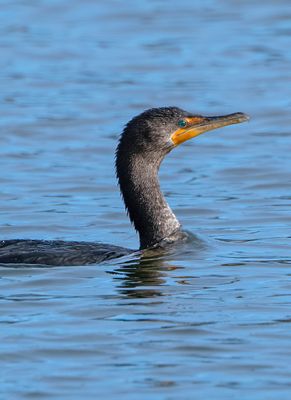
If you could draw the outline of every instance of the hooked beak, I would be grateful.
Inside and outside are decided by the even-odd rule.
[[[238,113],[228,114],[230,115],[207,117],[199,116],[187,117],[184,119],[186,122],[186,126],[178,129],[171,135],[171,139],[175,146],[180,144],[207,131],[223,127],[229,125],[245,122],[245,121],[249,120],[249,116],[243,113],[239,112]]]

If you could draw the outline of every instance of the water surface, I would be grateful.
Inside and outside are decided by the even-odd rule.
[[[291,6],[289,1],[274,2],[217,0],[168,2],[153,0],[136,2],[75,0],[3,1],[0,16],[0,103],[0,237],[100,241],[134,248],[138,247],[137,237],[127,219],[115,180],[113,165],[116,140],[129,118],[152,106],[176,105],[197,113],[220,114],[242,111],[252,116],[251,122],[208,133],[176,149],[163,164],[160,175],[166,197],[186,229],[198,236],[191,246],[167,256],[142,260],[134,256],[95,266],[56,268],[0,267],[1,399],[94,399],[105,396],[112,398],[140,399],[289,399],[291,387],[290,346],[291,296],[291,258],[290,249],[291,227],[291,167],[290,66]]]

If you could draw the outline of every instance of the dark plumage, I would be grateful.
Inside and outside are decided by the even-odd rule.
[[[177,122],[190,114],[176,107],[149,109],[131,120],[127,125],[117,147],[116,156],[116,171],[121,191],[129,216],[140,236],[140,240],[141,248],[146,248],[155,244],[172,236],[181,236],[179,222],[168,205],[163,195],[160,190],[158,175],[158,171],[161,163],[166,154],[172,150],[175,146],[170,138],[170,134],[177,130]]]
[[[98,243],[82,242],[69,242],[57,240],[53,241],[45,240],[5,240],[0,242],[0,263],[27,264],[35,264],[56,266],[75,265],[81,265],[97,263],[126,255],[131,253],[131,250],[116,246]]]
[[[140,250],[157,245],[164,245],[184,239],[186,234],[182,232],[180,224],[161,193],[158,178],[158,171],[161,163],[166,154],[179,144],[206,131],[230,124],[242,122],[248,119],[244,114],[238,113],[220,117],[205,117],[194,115],[176,107],[152,108],[133,118],[126,126],[120,138],[116,152],[116,174],[127,211],[132,222],[140,237]],[[93,264],[128,254],[133,251],[121,247],[98,243],[30,240],[5,240],[0,242],[0,263],[56,265],[76,265]]]

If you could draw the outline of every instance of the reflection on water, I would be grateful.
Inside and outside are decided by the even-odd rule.
[[[178,4],[155,0],[135,2],[43,1],[2,1],[0,20],[1,71],[0,118],[0,238],[26,238],[100,241],[137,249],[137,238],[127,219],[116,185],[113,167],[115,144],[125,122],[144,109],[152,106],[177,105],[190,111],[207,114],[224,114],[243,110],[252,117],[250,123],[209,133],[176,149],[163,164],[160,175],[163,191],[185,228],[197,236],[182,248],[165,252],[136,254],[95,266],[51,268],[0,267],[0,353],[2,359],[0,399],[48,398],[55,399],[137,398],[182,399],[259,399],[290,399],[290,255],[291,199],[290,150],[291,146],[290,115],[290,1],[264,2],[207,0],[203,2],[184,0]]]
[[[159,296],[163,296],[162,287],[167,284],[167,278],[170,271],[183,269],[183,266],[174,264],[173,257],[177,254],[180,262],[184,259],[190,259],[194,261],[198,256],[201,256],[202,252],[206,250],[206,244],[198,237],[192,234],[188,233],[189,237],[185,243],[180,243],[176,246],[172,246],[160,247],[144,250],[141,254],[137,253],[138,257],[131,257],[123,262],[119,261],[117,269],[108,272],[114,275],[114,279],[118,282],[117,288],[120,294],[134,298],[143,298]],[[187,283],[181,279],[179,283]]]
[[[136,262],[132,262],[126,263],[112,273],[114,276],[114,280],[118,281],[117,287],[120,293],[126,296],[134,298],[142,298],[162,296],[162,293],[159,289],[160,286],[166,283],[165,273],[176,268],[165,264],[162,259],[146,259],[144,260],[139,260]]]

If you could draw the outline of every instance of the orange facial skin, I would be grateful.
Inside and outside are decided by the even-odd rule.
[[[171,139],[175,146],[180,144],[207,131],[223,127],[228,125],[240,123],[249,120],[249,118],[246,114],[242,113],[236,113],[227,115],[211,117],[199,116],[187,117],[182,120],[186,122],[186,125],[177,129],[171,136]]]

